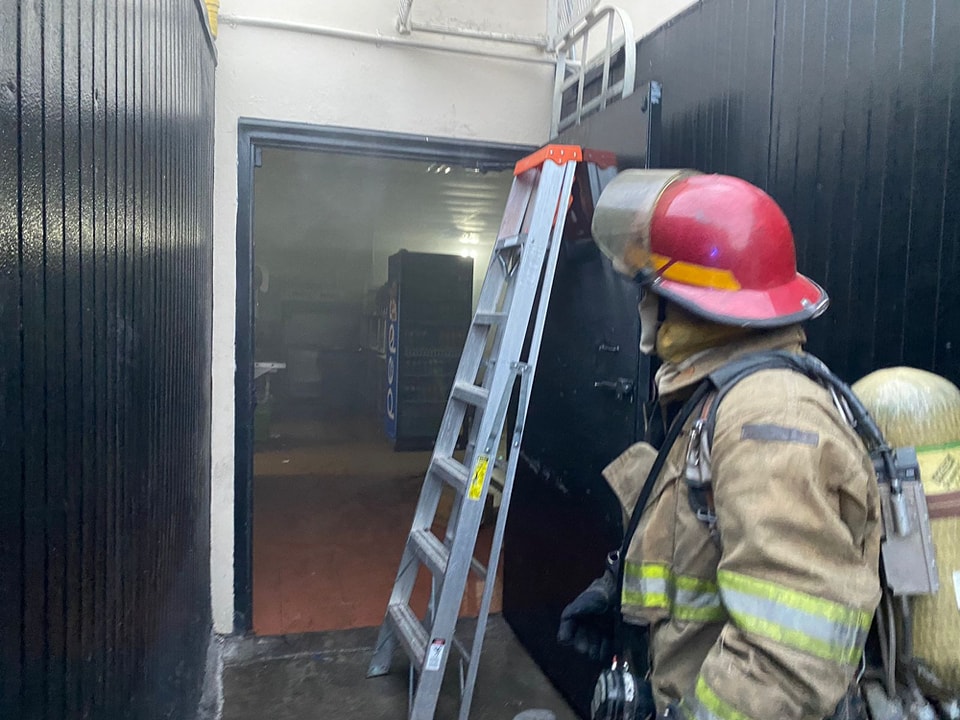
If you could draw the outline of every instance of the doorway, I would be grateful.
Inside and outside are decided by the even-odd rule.
[[[430,454],[430,443],[446,397],[451,357],[454,370],[509,190],[514,162],[530,149],[338,129],[248,122],[241,124],[238,229],[237,426],[235,631],[269,635],[365,627],[381,623]],[[391,294],[401,274],[430,294],[425,312],[462,305],[463,312],[446,313],[446,333],[435,336],[429,371],[405,384],[411,421],[400,427],[391,422],[387,339]],[[477,614],[480,588],[467,588],[462,614]],[[426,606],[429,585],[422,577],[411,606]],[[477,553],[484,556],[493,528],[482,531]]]

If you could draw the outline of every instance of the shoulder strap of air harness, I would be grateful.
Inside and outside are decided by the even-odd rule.
[[[685,475],[691,508],[704,523],[714,529],[717,521],[713,504],[712,487],[711,451],[718,410],[727,393],[743,379],[761,370],[784,369],[802,373],[829,391],[839,412],[860,437],[873,462],[881,492],[884,535],[882,561],[887,586],[896,596],[936,593],[938,578],[934,565],[929,521],[914,448],[891,449],[867,410],[849,387],[813,355],[771,351],[748,355],[733,361],[709,375],[704,384],[708,386],[704,400],[699,405],[700,416],[692,425],[686,454]]]
[[[781,351],[771,351],[746,355],[731,362],[710,374],[704,382],[707,387],[706,398],[700,406],[700,418],[696,420],[691,430],[685,465],[685,475],[691,507],[698,517],[713,529],[716,523],[712,494],[711,450],[719,406],[730,390],[746,377],[760,371],[772,369],[785,369],[801,373],[829,390],[838,410],[848,423],[859,435],[874,462],[879,482],[889,485],[893,527],[900,534],[910,534],[910,520],[903,492],[903,482],[907,474],[897,469],[910,460],[909,479],[917,479],[915,454],[895,453],[888,445],[868,412],[846,383],[842,381],[819,359],[809,354],[798,354]],[[677,420],[683,424],[686,418]]]

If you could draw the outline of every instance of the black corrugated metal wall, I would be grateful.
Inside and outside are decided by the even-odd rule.
[[[850,381],[878,367],[905,364],[930,369],[960,383],[960,156],[960,5],[951,0],[806,0],[705,0],[638,44],[638,85],[660,79],[663,88],[661,165],[735,174],[766,188],[783,207],[795,231],[800,269],[825,285],[834,302],[828,314],[810,325],[810,348]]]
[[[158,0],[149,3],[26,0],[0,3],[0,455],[0,718],[187,718],[195,711],[210,627],[209,570],[209,445],[214,55],[196,0]]]

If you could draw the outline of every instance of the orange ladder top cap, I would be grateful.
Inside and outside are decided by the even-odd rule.
[[[561,165],[573,161],[580,162],[583,158],[583,152],[580,146],[570,145],[548,145],[518,161],[515,167],[514,175],[518,176],[530,169],[542,165],[545,161],[550,160]]]

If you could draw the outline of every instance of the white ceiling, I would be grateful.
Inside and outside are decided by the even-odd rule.
[[[449,167],[423,162],[315,152],[265,149],[255,175],[255,237],[259,251],[269,252],[314,246],[343,250],[369,248],[373,245],[441,252],[456,252],[478,242],[489,247],[495,239],[512,178],[511,172],[481,173],[458,167]]]

